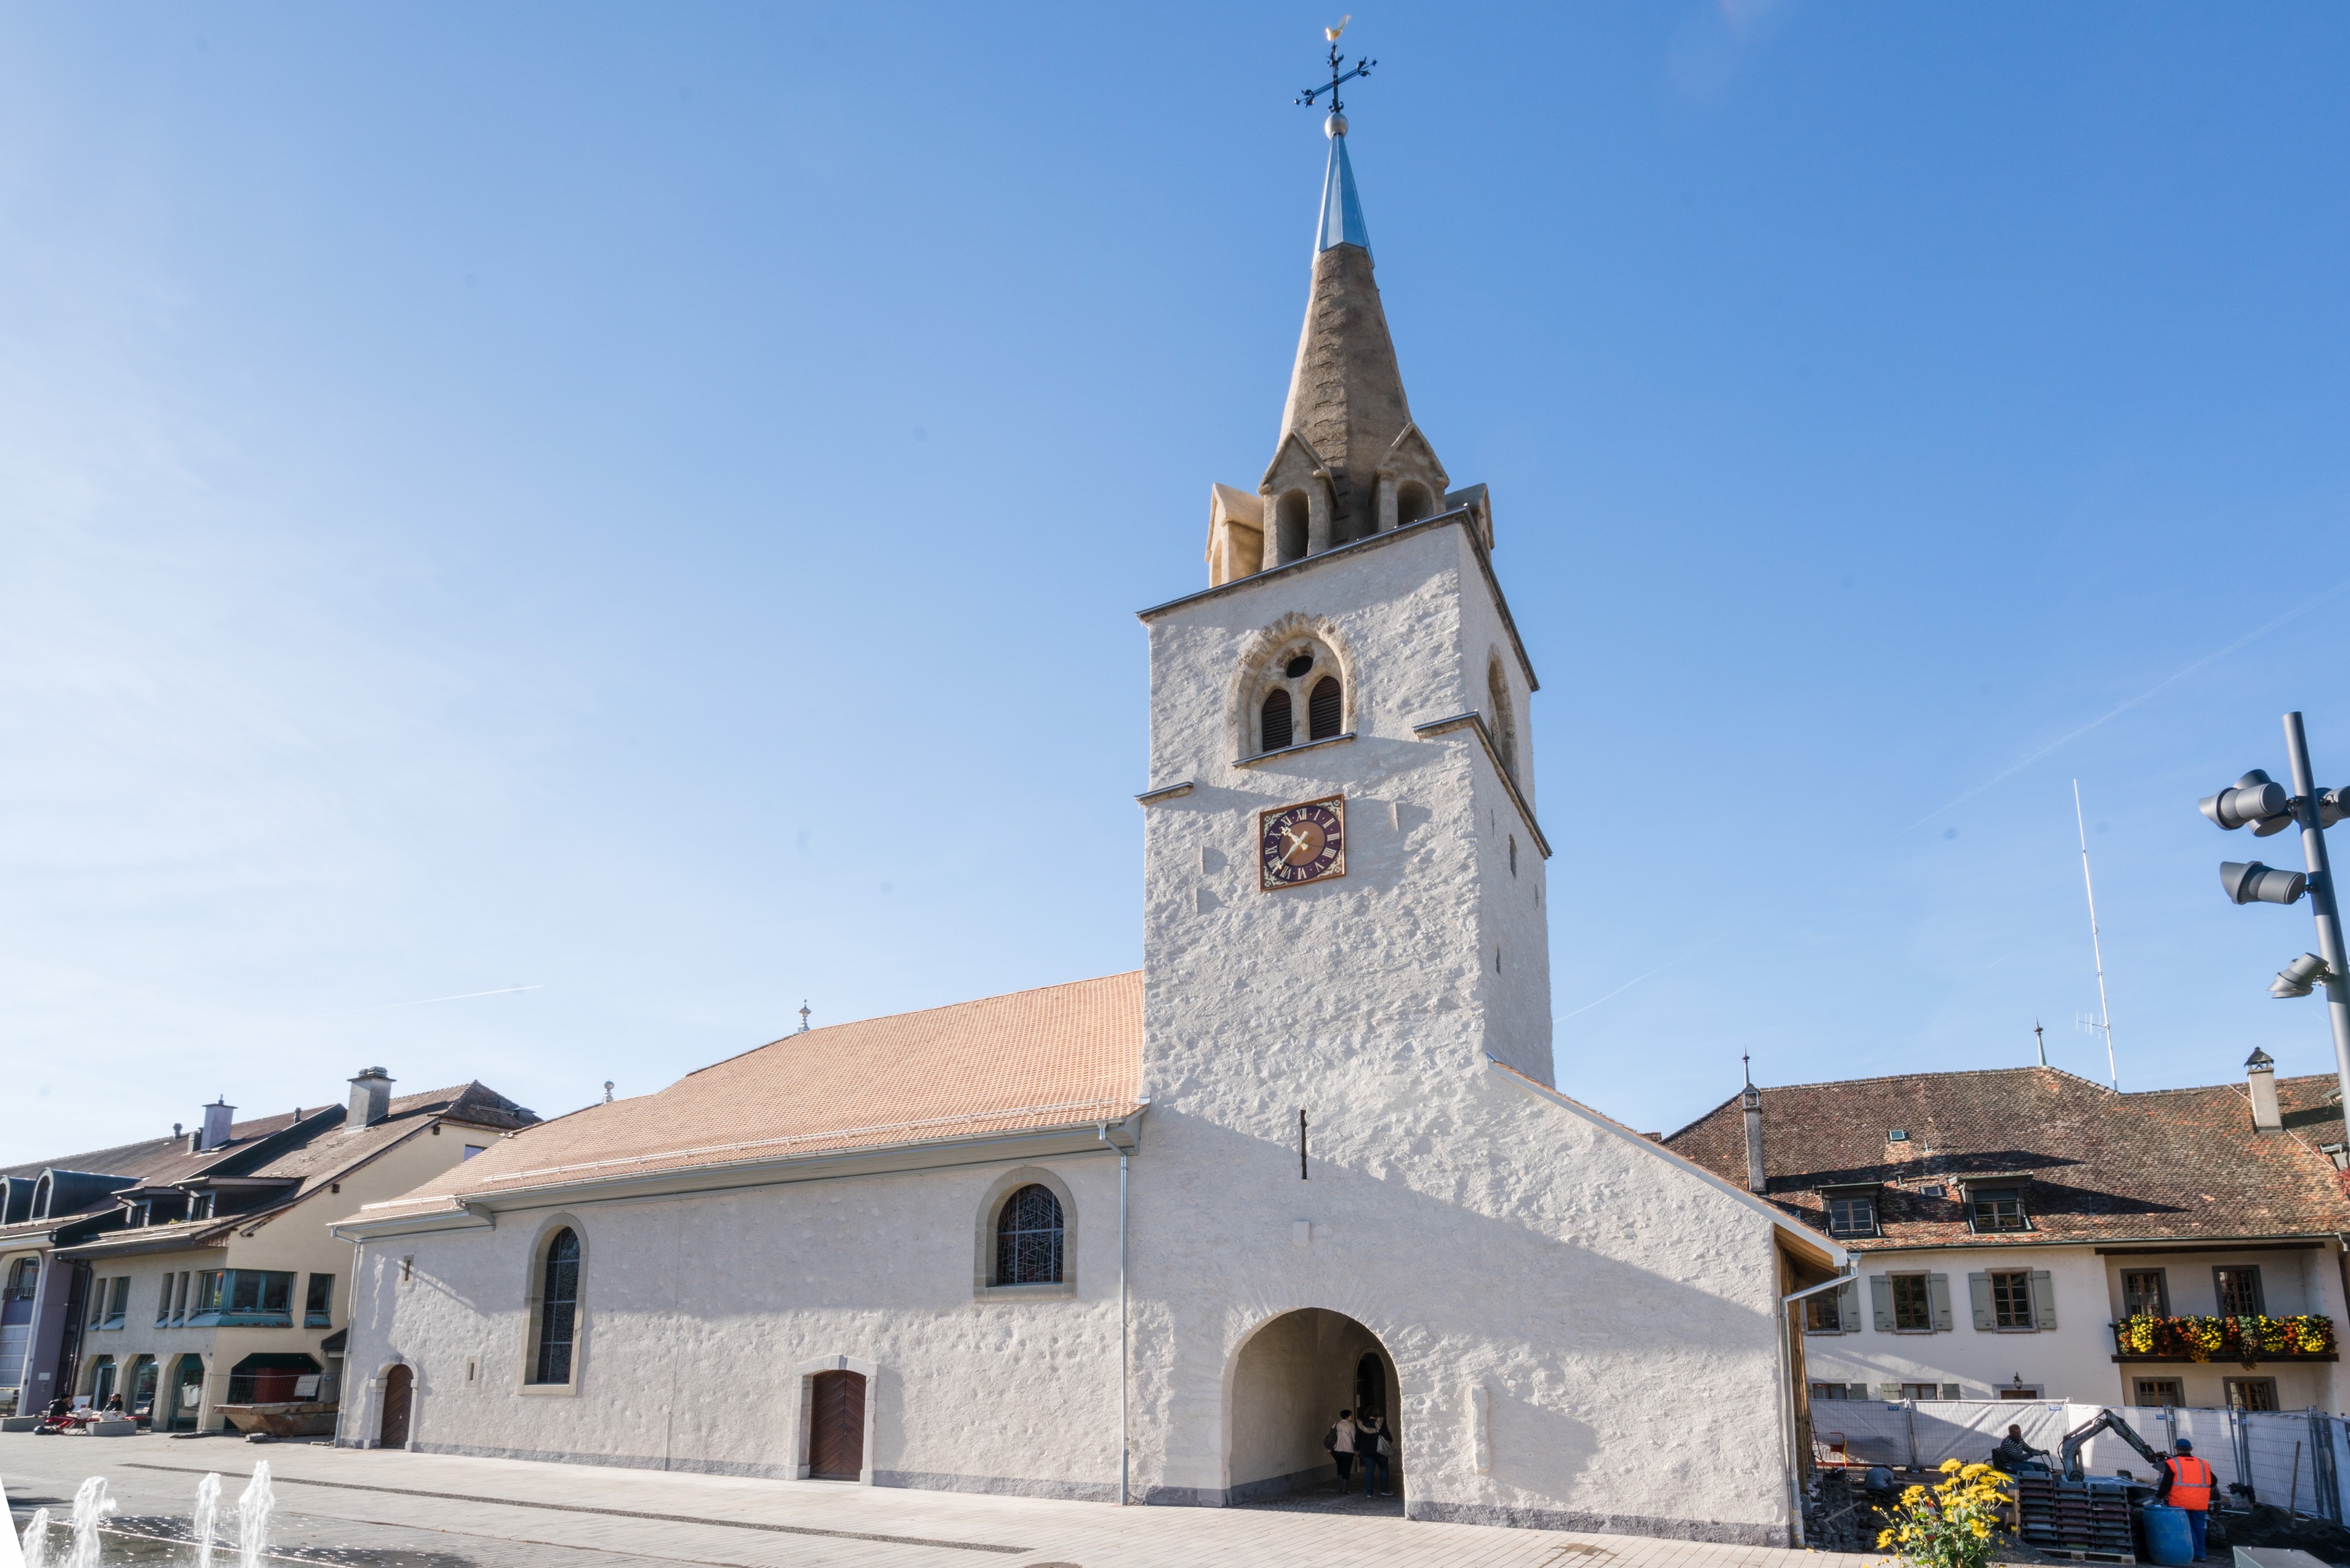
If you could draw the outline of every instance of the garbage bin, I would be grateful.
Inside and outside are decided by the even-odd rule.
[[[2148,1502],[2141,1511],[2146,1546],[2151,1560],[2166,1568],[2188,1568],[2193,1562],[2193,1544],[2189,1523],[2183,1510],[2167,1505]]]

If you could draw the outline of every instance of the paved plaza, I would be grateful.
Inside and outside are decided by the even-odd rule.
[[[19,1529],[33,1506],[61,1515],[85,1476],[106,1476],[128,1529],[144,1519],[188,1515],[202,1475],[221,1472],[225,1512],[258,1459],[270,1462],[278,1507],[270,1546],[301,1557],[318,1548],[360,1549],[383,1568],[642,1568],[687,1563],[725,1568],[1206,1568],[1218,1564],[1348,1568],[1864,1568],[1869,1558],[1603,1535],[1510,1530],[1284,1508],[1201,1509],[1146,1508],[879,1489],[816,1481],[780,1481],[298,1445],[252,1446],[224,1438],[40,1437],[0,1434],[0,1470]],[[136,1555],[130,1542],[110,1558]]]

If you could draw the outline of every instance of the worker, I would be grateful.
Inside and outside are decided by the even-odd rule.
[[[2182,1437],[2176,1441],[2176,1454],[2167,1461],[2158,1489],[2158,1501],[2185,1511],[2192,1538],[2194,1561],[2205,1562],[2208,1512],[2217,1479],[2211,1466],[2194,1455],[2192,1440]]]
[[[2033,1447],[2024,1439],[2019,1425],[2010,1425],[2006,1436],[1995,1449],[1991,1457],[1993,1466],[2003,1472],[2012,1475],[2022,1466],[2035,1459],[2045,1459],[2045,1451]]]

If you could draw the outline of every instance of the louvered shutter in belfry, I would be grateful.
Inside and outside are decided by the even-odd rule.
[[[1276,689],[1266,695],[1262,707],[1261,751],[1268,752],[1280,750],[1291,745],[1293,736],[1292,706],[1289,695],[1285,690]]]
[[[1342,689],[1338,680],[1331,677],[1326,677],[1315,686],[1308,699],[1309,738],[1315,740],[1333,738],[1339,733],[1342,718]]]

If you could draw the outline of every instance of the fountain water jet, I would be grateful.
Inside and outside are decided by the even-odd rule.
[[[32,1513],[22,1537],[23,1568],[46,1568],[50,1516],[47,1508],[39,1508]]]
[[[259,1561],[266,1547],[266,1527],[275,1501],[267,1461],[256,1462],[252,1479],[239,1497],[237,1504],[240,1568],[259,1568]],[[98,1568],[94,1555],[88,1565],[77,1562],[73,1568]]]
[[[115,1511],[119,1504],[108,1495],[108,1483],[102,1476],[85,1479],[76,1492],[72,1512],[73,1544],[69,1561],[70,1568],[100,1568],[100,1524],[105,1516]]]
[[[199,1483],[192,1522],[192,1532],[196,1544],[198,1568],[213,1568],[213,1547],[218,1526],[221,1478],[217,1473],[207,1473]]]

